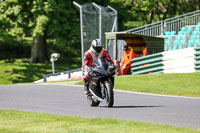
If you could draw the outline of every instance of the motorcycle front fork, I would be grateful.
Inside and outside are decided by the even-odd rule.
[[[100,84],[102,96],[103,99],[105,96],[105,92],[104,94],[105,90],[105,87],[103,83],[102,84],[102,80],[100,80]]]
[[[102,79],[100,79],[100,84],[102,96],[102,98],[105,98],[105,87],[103,81],[102,83]],[[111,79],[109,78],[108,79],[108,80],[111,84]]]

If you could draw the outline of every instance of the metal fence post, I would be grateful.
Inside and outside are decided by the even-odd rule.
[[[77,3],[78,2],[73,1],[73,4],[80,9],[80,21],[81,35],[81,44],[82,58],[82,66],[84,62],[84,58],[83,60],[84,56],[84,43],[83,38],[84,40],[83,35],[83,16],[82,18],[83,14],[82,16],[83,13],[82,6]]]
[[[115,19],[112,29],[111,33],[112,32],[114,32],[118,30],[118,26],[117,22],[118,18],[118,14],[117,10],[116,10],[110,6],[107,6],[107,7],[115,12]]]

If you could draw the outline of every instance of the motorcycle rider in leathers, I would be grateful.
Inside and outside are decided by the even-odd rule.
[[[84,90],[85,94],[87,95],[89,94],[89,90],[88,87],[90,79],[90,74],[89,76],[90,71],[92,71],[93,62],[96,62],[99,57],[103,57],[105,58],[113,64],[114,64],[113,60],[110,57],[106,49],[104,49],[101,43],[101,40],[100,39],[96,39],[92,41],[90,49],[85,52],[84,55],[84,61],[82,69],[83,69],[83,74]]]

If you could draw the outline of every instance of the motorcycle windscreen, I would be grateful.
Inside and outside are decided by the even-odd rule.
[[[104,70],[107,70],[108,68],[108,63],[106,59],[101,57],[102,58],[98,58],[98,62],[100,65],[101,66],[102,66]]]

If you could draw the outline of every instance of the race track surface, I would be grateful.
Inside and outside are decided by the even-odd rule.
[[[153,95],[137,94],[125,92],[115,91],[115,100],[113,108],[107,108],[102,102],[99,107],[92,107],[88,106],[86,98],[83,92],[83,87],[77,86],[58,85],[38,84],[27,84],[25,85],[0,85],[0,109],[5,110],[16,110],[32,112],[36,112],[54,114],[75,116],[88,117],[114,118],[115,119],[130,120],[148,122],[157,123],[190,128],[200,129],[200,98],[193,98],[162,96]]]

